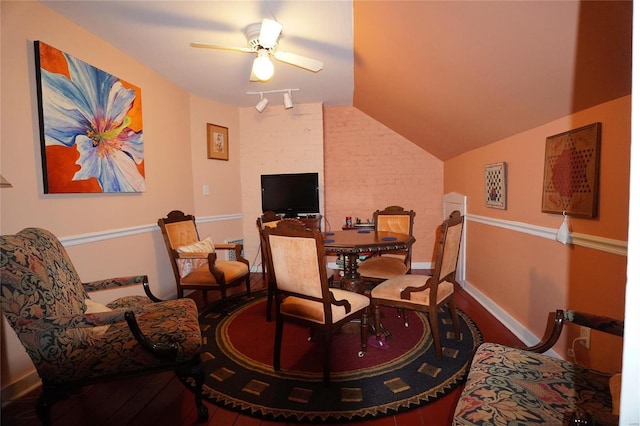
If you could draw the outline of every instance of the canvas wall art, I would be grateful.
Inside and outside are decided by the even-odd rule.
[[[40,41],[34,41],[43,178],[45,193],[81,193],[144,192],[145,188],[141,94],[140,88]]]
[[[598,207],[601,124],[600,122],[589,125],[548,137],[546,141],[543,189],[542,212],[562,214],[592,218],[597,217]]]

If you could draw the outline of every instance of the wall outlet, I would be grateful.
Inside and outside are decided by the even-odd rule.
[[[580,329],[580,338],[579,342],[588,349],[590,349],[590,337],[591,329],[587,327],[581,326]]]

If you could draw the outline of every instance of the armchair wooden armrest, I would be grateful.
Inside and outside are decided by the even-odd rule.
[[[133,311],[129,310],[124,313],[124,316],[133,335],[139,344],[158,358],[165,359],[175,360],[178,353],[178,345],[175,343],[170,343],[154,342],[144,335],[139,326]]]
[[[607,317],[571,310],[556,310],[555,315],[550,313],[545,333],[540,343],[533,346],[524,348],[529,351],[542,353],[552,348],[557,341],[561,334],[564,323],[569,322],[617,336],[623,337],[624,331],[624,325],[623,321],[618,320]]]
[[[343,306],[345,309],[345,313],[348,314],[351,312],[351,304],[345,299],[337,300],[334,295],[333,292],[330,292],[331,304],[334,305],[339,306]]]
[[[410,300],[411,298],[411,293],[423,291],[429,288],[429,281],[433,279],[433,277],[428,277],[425,281],[424,285],[417,287],[412,286],[408,287],[401,291],[401,298],[404,300]]]

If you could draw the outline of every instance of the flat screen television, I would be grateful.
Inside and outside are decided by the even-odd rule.
[[[300,215],[319,214],[319,196],[318,173],[296,173],[294,174],[277,174],[261,175],[262,212],[273,211],[278,214],[282,214],[286,217],[297,217]]]

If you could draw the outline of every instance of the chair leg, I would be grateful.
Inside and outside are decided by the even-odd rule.
[[[439,326],[437,316],[437,308],[429,309],[429,322],[436,352],[436,357],[437,361],[442,361],[442,346],[440,336]]]
[[[381,318],[381,314],[380,309],[378,304],[373,304],[374,310],[374,320],[375,332],[376,338],[380,345],[381,346],[382,346],[381,337],[382,331]]]
[[[246,278],[246,296],[249,297],[250,297],[251,293],[251,283],[250,274],[248,274]]]
[[[363,313],[361,320],[360,335],[361,333],[361,350],[358,354],[359,357],[363,357],[365,354],[367,346],[368,335],[369,307]]]
[[[457,311],[453,297],[448,303],[449,310],[452,321],[454,328],[454,330],[456,337],[457,342],[462,340],[462,338]]]
[[[283,334],[283,320],[278,312],[276,314],[276,328],[275,332],[274,353],[273,363],[275,372],[280,370],[281,347]],[[276,309],[279,309],[277,302],[276,304]]]
[[[202,399],[202,392],[205,379],[205,375],[203,366],[199,356],[194,359],[194,364],[189,366],[180,368],[176,370],[176,374],[182,379],[193,378],[195,384],[193,389],[197,411],[197,419],[200,424],[207,421],[209,416],[207,408]]]
[[[268,282],[267,296],[266,317],[267,322],[270,322],[272,319],[272,307],[274,295],[274,291],[273,287],[270,282],[269,284]]]
[[[42,392],[37,400],[35,410],[37,415],[43,426],[49,426],[52,424],[51,419],[51,409],[54,403],[65,399],[70,396],[71,389],[66,386],[54,386],[47,384],[42,384]]]
[[[323,383],[327,386],[330,382],[331,361],[332,341],[332,334],[330,329],[326,328],[324,331],[324,349],[323,372]]]

